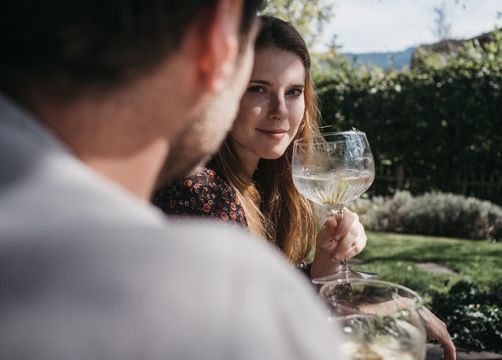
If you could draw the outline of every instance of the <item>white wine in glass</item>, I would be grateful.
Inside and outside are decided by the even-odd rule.
[[[365,134],[359,131],[347,131],[322,134],[311,141],[300,139],[296,140],[294,144],[292,165],[293,179],[296,188],[303,196],[317,204],[327,206],[331,215],[335,215],[340,219],[343,215],[343,209],[350,202],[356,199],[370,187],[374,179],[375,173],[374,162],[370,147]],[[338,279],[367,278],[374,278],[377,274],[351,271],[345,260],[342,260],[338,272],[321,278],[313,279],[313,282],[318,284]]]
[[[346,204],[356,199],[369,188],[373,180],[373,172],[366,170],[361,170],[345,169],[333,174],[315,175],[293,175],[294,181],[296,187],[302,195],[318,204],[327,205],[331,207],[343,209]]]
[[[329,320],[340,328],[345,337],[340,349],[351,359],[424,360],[426,353],[426,333],[423,320],[420,313],[423,306],[421,297],[413,291],[397,284],[375,280],[353,279],[350,283],[350,291],[346,291],[345,285],[336,281],[322,285],[320,292],[321,297],[328,306],[330,313]]]

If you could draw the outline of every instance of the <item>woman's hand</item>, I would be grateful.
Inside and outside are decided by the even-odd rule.
[[[437,317],[428,309],[424,306],[421,306],[418,311],[422,319],[415,319],[418,321],[423,321],[426,331],[427,337],[438,341],[441,345],[443,349],[443,360],[456,360],[456,350],[448,331],[445,323]],[[412,304],[412,298],[398,297],[393,300],[388,301],[383,303],[362,305],[359,309],[360,313],[373,314],[378,314],[382,316],[390,315],[398,309],[404,309],[408,307]]]
[[[344,208],[343,219],[339,216],[329,216],[317,235],[316,252],[309,275],[314,278],[328,275],[337,271],[340,260],[352,258],[363,250],[367,242],[367,238],[363,227],[359,220],[358,215]]]
[[[432,312],[425,307],[420,308],[420,315],[422,316],[428,337],[432,339],[437,340],[441,345],[443,349],[443,358],[446,360],[456,360],[456,350],[451,338],[449,334],[445,323],[434,315]]]

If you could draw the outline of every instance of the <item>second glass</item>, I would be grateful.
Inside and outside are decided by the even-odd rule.
[[[420,296],[413,291],[397,284],[375,280],[354,279],[347,283],[332,282],[321,286],[320,295],[327,305],[330,311],[329,320],[340,328],[345,338],[342,344],[342,350],[350,359],[421,360],[425,359],[426,351],[426,332],[421,315],[422,303]]]

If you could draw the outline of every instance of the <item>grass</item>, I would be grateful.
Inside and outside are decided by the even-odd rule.
[[[495,243],[487,241],[474,241],[459,239],[424,236],[369,232],[366,249],[356,258],[364,261],[360,264],[352,266],[358,270],[375,272],[379,273],[379,279],[398,283],[417,291],[424,299],[426,303],[430,300],[430,295],[434,293],[446,293],[452,285],[461,280],[468,281],[478,285],[482,289],[487,289],[502,282],[502,243]],[[445,266],[455,271],[457,275],[435,274],[417,268],[415,264],[421,262],[431,262]]]

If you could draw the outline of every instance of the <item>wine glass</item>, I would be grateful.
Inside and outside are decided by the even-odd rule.
[[[365,133],[358,131],[344,131],[327,133],[314,137],[312,142],[306,139],[298,139],[294,143],[292,163],[293,181],[300,194],[317,204],[327,206],[330,214],[336,216],[338,220],[342,220],[344,207],[351,201],[355,200],[371,186],[375,175],[375,169],[373,157]],[[351,271],[345,259],[342,259],[337,272],[324,277],[313,279],[313,283],[320,284],[334,280],[346,280],[354,278],[376,278],[376,273],[368,273]]]
[[[422,300],[415,292],[405,287],[393,283],[368,279],[354,279],[349,282],[342,283],[335,281],[323,285],[320,290],[320,296],[327,304],[330,311],[329,321],[338,325],[345,337],[341,347],[347,358],[357,359],[424,360],[426,352],[426,332],[420,313],[422,306]]]

